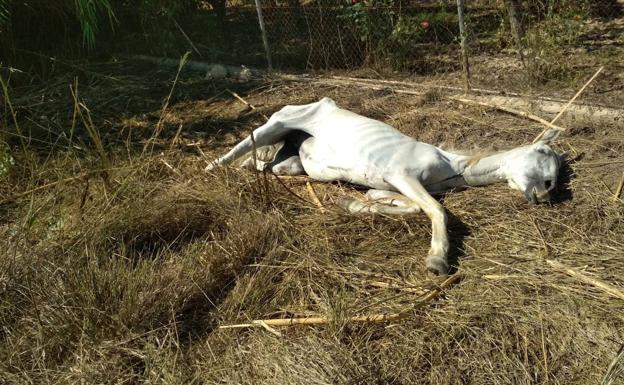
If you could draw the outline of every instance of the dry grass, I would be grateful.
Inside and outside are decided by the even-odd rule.
[[[137,155],[161,115],[159,107],[171,83],[128,77],[133,87],[119,100],[103,103],[110,96],[104,83],[85,93],[97,128],[110,128],[102,136],[112,169],[77,182],[56,185],[0,206],[0,377],[6,383],[392,384],[495,384],[522,383],[565,384],[601,383],[624,340],[624,302],[551,268],[544,259],[555,259],[592,277],[623,288],[624,215],[622,201],[611,201],[621,173],[624,136],[607,128],[574,127],[556,148],[573,152],[552,206],[529,207],[520,196],[502,186],[470,189],[442,198],[450,216],[450,233],[462,280],[442,297],[402,321],[388,324],[348,324],[344,319],[354,315],[397,312],[412,305],[420,294],[391,287],[431,288],[436,283],[425,275],[424,262],[430,236],[427,218],[352,217],[330,210],[322,214],[311,200],[303,183],[285,182],[289,190],[270,177],[230,169],[206,176],[201,171],[207,159],[223,151],[264,119],[221,91],[224,85],[181,78],[167,113],[162,115],[163,130],[151,154]],[[451,148],[488,150],[528,143],[542,128],[530,122],[481,107],[465,107],[433,94],[420,98],[354,89],[268,82],[246,90],[239,84],[227,84],[267,116],[287,103],[304,103],[329,95],[342,106],[389,123],[419,139]],[[103,166],[93,150],[73,150],[68,146],[48,152],[16,153],[17,167],[0,184],[0,191],[11,195]],[[262,329],[220,330],[216,326],[258,319],[309,315],[329,316],[331,322],[326,326],[281,328],[281,338]],[[343,194],[360,194],[351,186],[314,184],[315,192],[326,207]],[[59,113],[52,123],[64,128],[72,114]],[[87,136],[75,145],[89,148]]]

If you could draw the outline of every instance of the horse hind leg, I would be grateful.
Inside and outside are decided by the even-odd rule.
[[[303,167],[300,157],[296,155],[294,155],[278,163],[270,165],[270,168],[273,173],[277,175],[290,176],[305,175],[306,173]]]

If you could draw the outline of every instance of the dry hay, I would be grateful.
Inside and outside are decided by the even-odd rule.
[[[429,244],[430,222],[422,215],[406,218],[348,216],[331,209],[333,200],[344,194],[361,195],[353,186],[314,184],[317,196],[330,210],[320,213],[302,182],[277,182],[272,175],[223,169],[210,176],[200,173],[207,159],[224,150],[263,120],[254,114],[232,124],[245,127],[213,138],[182,138],[169,150],[179,119],[195,112],[191,100],[171,111],[171,132],[164,130],[161,149],[143,157],[111,153],[116,168],[109,173],[107,183],[97,175],[79,183],[57,185],[2,207],[0,277],[0,313],[3,339],[0,348],[0,374],[6,382],[115,383],[331,384],[378,383],[488,384],[495,383],[600,383],[624,339],[624,302],[552,268],[544,260],[553,259],[622,289],[624,231],[622,201],[612,202],[612,191],[620,180],[622,133],[575,128],[556,147],[573,152],[552,206],[531,207],[504,185],[470,189],[442,197],[450,216],[449,231],[461,281],[407,319],[385,324],[352,324],[345,321],[352,315],[392,313],[408,308],[421,296],[420,292],[437,284],[425,275],[424,260]],[[284,83],[244,94],[247,100],[268,115],[284,104],[309,102],[328,95],[344,107],[391,123],[421,140],[457,148],[487,150],[529,143],[542,127],[488,109],[463,106],[434,97],[420,100],[390,93]],[[97,160],[59,155],[36,170],[19,169],[1,188],[18,192],[98,166]],[[279,337],[263,329],[219,330],[217,326],[267,318],[301,317],[311,315],[327,316],[331,321],[325,326],[285,328]],[[236,110],[229,97],[212,101],[204,119]],[[188,142],[199,142],[207,158],[198,153]]]

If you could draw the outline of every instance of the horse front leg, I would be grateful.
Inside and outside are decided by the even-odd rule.
[[[432,233],[431,246],[426,259],[426,266],[429,271],[437,275],[444,275],[448,274],[449,266],[447,257],[449,248],[449,244],[447,230],[447,218],[445,210],[439,202],[435,200],[417,179],[405,174],[393,174],[383,178],[385,181],[393,186],[403,195],[408,198],[426,214],[431,221],[432,225]]]

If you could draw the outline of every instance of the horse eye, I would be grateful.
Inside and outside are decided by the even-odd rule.
[[[550,180],[546,180],[545,183],[545,187],[546,189],[550,189],[552,185],[552,181]]]

